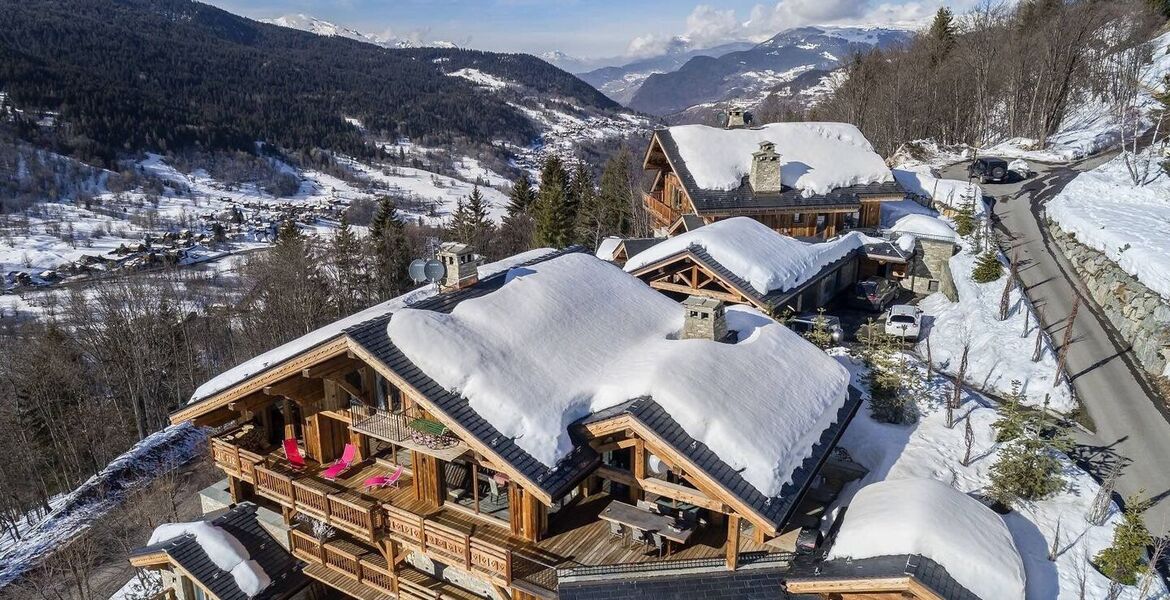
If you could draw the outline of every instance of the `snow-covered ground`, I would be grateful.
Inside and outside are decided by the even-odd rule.
[[[1170,299],[1170,177],[1156,164],[1152,165],[1149,183],[1143,186],[1134,185],[1121,155],[1112,160],[1075,178],[1046,206],[1048,216],[1064,231],[1074,234],[1078,242],[1102,252],[1128,273],[1162,296]]]
[[[152,600],[162,589],[162,578],[158,571],[144,570],[136,574],[120,589],[110,596],[109,600]]]
[[[919,421],[911,425],[882,424],[870,418],[868,402],[849,425],[839,444],[871,472],[862,480],[848,484],[837,503],[846,506],[860,488],[877,481],[912,479],[934,479],[967,494],[987,494],[990,482],[990,468],[996,461],[999,450],[991,424],[1000,417],[993,401],[966,390],[961,407],[954,412],[959,423],[947,429],[944,405],[952,390],[949,379],[935,375],[927,384],[928,400],[919,406]],[[1122,518],[1116,504],[1104,526],[1092,526],[1085,519],[1099,486],[1095,480],[1066,457],[1061,457],[1066,484],[1063,490],[1049,498],[1015,507],[1014,511],[1002,517],[1023,560],[1026,574],[1026,598],[1044,600],[1107,599],[1110,582],[1086,561],[1111,543],[1112,531]],[[963,420],[970,419],[975,437],[970,466],[960,464],[965,451]],[[852,373],[855,385],[862,386],[863,365],[838,350],[832,351]],[[1141,600],[1136,587],[1123,587],[1120,599]],[[1166,591],[1160,583],[1154,582],[1155,598],[1166,598]],[[967,540],[955,539],[956,550],[962,555]],[[1048,551],[1054,546],[1059,550],[1055,561],[1048,561]],[[1079,594],[1083,577],[1085,594]],[[919,373],[925,367],[916,362]]]
[[[23,538],[0,551],[0,589],[8,585],[88,527],[96,520],[116,506],[128,491],[142,486],[158,476],[185,463],[198,454],[206,440],[207,431],[188,423],[168,427],[151,435],[111,462],[96,475],[68,494],[59,498],[50,513],[37,524],[27,529]]]

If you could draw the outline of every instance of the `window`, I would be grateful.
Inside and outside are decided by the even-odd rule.
[[[939,290],[939,281],[935,280],[930,280],[928,283],[928,291],[935,292]]]
[[[799,213],[795,213],[797,214],[794,214],[792,220],[793,224],[801,224],[803,221],[803,214]]]

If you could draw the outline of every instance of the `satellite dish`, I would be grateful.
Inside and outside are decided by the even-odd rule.
[[[446,273],[446,269],[442,262],[436,259],[431,259],[425,262],[424,271],[425,279],[432,282],[436,282],[443,278]]]
[[[426,261],[420,259],[416,259],[409,264],[408,273],[411,280],[416,283],[421,283],[427,279],[425,272]]]

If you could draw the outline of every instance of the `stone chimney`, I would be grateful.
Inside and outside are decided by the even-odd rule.
[[[727,115],[727,119],[724,125],[726,129],[739,129],[747,127],[747,114],[743,108],[738,106],[733,106],[728,109]]]
[[[682,339],[702,339],[716,341],[722,341],[727,338],[728,332],[724,304],[720,301],[715,299],[697,296],[690,296],[682,302],[685,313],[685,318]]]
[[[775,149],[775,144],[769,141],[762,141],[759,145],[759,150],[752,154],[752,162],[749,181],[754,192],[778,192],[782,190],[781,173],[781,158]]]
[[[439,285],[444,291],[460,289],[473,285],[478,281],[478,267],[482,262],[482,257],[476,254],[471,246],[455,242],[442,243],[436,257],[445,266],[445,274]]]

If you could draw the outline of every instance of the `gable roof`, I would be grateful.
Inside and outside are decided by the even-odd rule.
[[[784,576],[785,584],[810,583],[818,581],[853,581],[870,579],[879,580],[909,576],[945,600],[992,600],[988,598],[980,598],[954,579],[945,567],[927,557],[914,554],[903,554],[853,560],[820,560],[796,562]],[[821,598],[817,594],[811,598]]]
[[[698,215],[755,214],[781,210],[822,209],[851,209],[859,207],[862,197],[904,195],[906,190],[891,176],[888,181],[875,181],[837,187],[825,192],[806,194],[801,190],[787,185],[778,192],[754,192],[745,176],[739,185],[728,189],[705,188],[700,186],[677,143],[671,129],[667,128],[654,131],[650,147],[660,147],[686,189]]]
[[[251,600],[278,600],[290,597],[310,582],[301,572],[302,565],[278,543],[259,523],[256,516],[257,505],[245,502],[212,519],[209,523],[226,531],[246,548],[251,559],[256,561],[273,582]],[[234,577],[217,566],[192,534],[186,534],[163,542],[138,548],[129,553],[130,558],[160,553],[165,553],[174,564],[220,600],[248,600],[249,596],[239,588]]]

